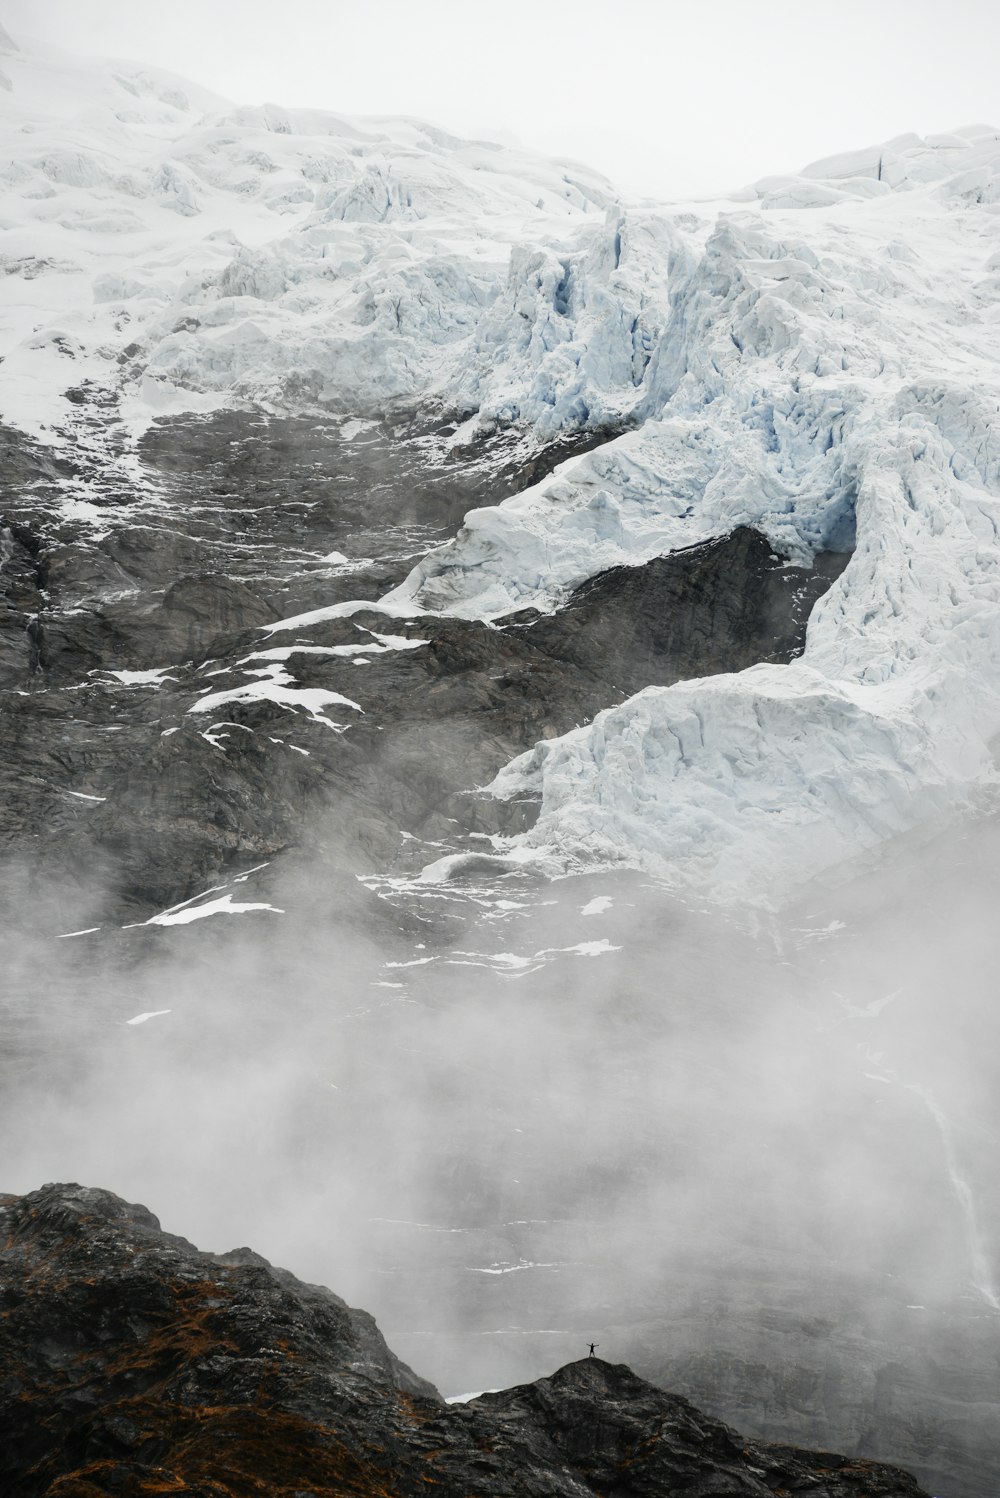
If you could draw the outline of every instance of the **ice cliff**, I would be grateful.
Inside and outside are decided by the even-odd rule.
[[[455,542],[428,557],[394,595],[436,609],[497,617],[526,605],[555,608],[566,589],[603,568],[647,559],[747,524],[758,528],[791,560],[822,549],[854,551],[849,567],[814,612],[800,660],[646,691],[559,740],[543,742],[503,771],[491,787],[497,796],[538,795],[542,810],[536,827],[502,851],[556,870],[635,861],[672,885],[724,899],[779,901],[807,879],[941,813],[973,801],[996,782],[991,743],[1000,728],[997,507],[998,447],[997,233],[1000,226],[1000,138],[977,131],[822,164],[812,174],[838,186],[814,194],[810,179],[762,188],[756,210],[723,207],[701,250],[678,255],[670,278],[670,308],[627,433],[499,507],[471,513]]]

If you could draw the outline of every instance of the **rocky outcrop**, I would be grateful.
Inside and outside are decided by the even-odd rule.
[[[815,1498],[920,1498],[920,1489],[906,1473],[875,1463],[747,1441],[687,1403],[644,1382],[624,1366],[587,1358],[529,1385],[451,1406],[390,1353],[371,1318],[322,1288],[303,1283],[246,1248],[222,1255],[200,1252],[184,1239],[164,1232],[151,1212],[102,1190],[52,1184],[25,1196],[0,1198],[0,1291],[4,1313],[0,1333],[0,1473],[5,1491],[27,1498],[94,1498],[106,1494],[185,1493],[194,1498],[251,1498],[255,1495],[372,1498],[437,1492],[444,1498],[584,1498],[588,1495],[744,1495],[748,1498],[807,1491]]]
[[[820,551],[809,568],[791,565],[776,554],[763,536],[748,526],[738,526],[726,537],[694,546],[635,567],[615,567],[582,584],[556,614],[542,616],[530,631],[533,645],[560,660],[596,674],[631,695],[649,685],[668,685],[680,679],[740,670],[763,661],[783,663],[802,652],[810,610],[848,563],[850,553]]]

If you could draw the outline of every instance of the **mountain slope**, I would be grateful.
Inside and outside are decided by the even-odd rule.
[[[133,439],[156,411],[209,410],[229,402],[380,417],[390,410],[450,418],[440,456],[474,453],[497,428],[523,432],[529,448],[568,430],[628,431],[511,500],[467,515],[457,539],[431,553],[389,597],[391,604],[488,619],[527,606],[553,607],[586,578],[754,525],[780,553],[801,564],[819,550],[853,551],[852,562],[812,621],[802,662],[643,696],[584,734],[540,748],[499,777],[495,793],[542,796],[540,823],[509,851],[556,868],[624,861],[702,895],[781,902],[802,881],[974,797],[995,780],[990,743],[999,728],[996,535],[998,486],[995,221],[1000,195],[1000,138],[987,127],[850,154],[712,205],[624,208],[602,178],[406,121],[359,121],[313,111],[236,109],[147,69],[80,69],[57,57],[7,51],[7,287],[4,387],[7,418],[90,453],[94,469],[71,494],[77,516],[100,526],[99,491],[110,475],[142,484]]]
[[[907,1474],[878,1464],[748,1442],[675,1396],[663,1394],[622,1367],[595,1359],[574,1363],[536,1384],[451,1407],[391,1355],[372,1321],[321,1287],[306,1285],[246,1248],[222,1255],[201,1253],[183,1239],[162,1232],[153,1214],[100,1190],[48,1185],[22,1198],[0,1197],[0,1222],[5,1234],[0,1273],[6,1311],[0,1342],[7,1378],[0,1394],[5,1433],[0,1469],[10,1490],[31,1498],[84,1498],[110,1491],[230,1496],[311,1493],[335,1497],[426,1493],[578,1498],[597,1492],[766,1495],[806,1485],[816,1498],[903,1498],[921,1491]]]

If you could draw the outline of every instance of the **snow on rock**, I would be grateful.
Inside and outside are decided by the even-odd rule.
[[[96,676],[107,675],[118,681],[122,686],[151,686],[158,687],[166,681],[176,681],[176,678],[169,676],[170,667],[142,670],[114,670],[96,671],[89,674]]]
[[[164,926],[183,925],[216,915],[241,914],[253,911],[268,911],[273,913],[284,914],[282,910],[268,903],[235,901],[229,892],[201,905],[194,905],[190,902],[154,916],[143,924],[150,926]]]
[[[338,728],[322,713],[325,707],[333,705],[343,706],[357,712],[363,711],[359,704],[334,691],[323,688],[302,688],[295,685],[293,679],[280,663],[272,663],[263,667],[248,670],[245,674],[258,678],[233,688],[209,693],[199,698],[187,709],[188,713],[210,712],[228,704],[267,701],[295,711],[301,709],[310,714],[313,719]]]
[[[622,947],[614,945],[606,939],[591,941],[584,941],[568,947],[544,949],[536,955],[543,956],[567,954],[591,957],[621,951]]]
[[[381,655],[395,651],[411,650],[429,644],[428,639],[379,633],[354,625],[357,630],[371,637],[371,643],[365,641],[337,646],[312,646],[303,644],[275,647],[255,652],[237,664],[242,666],[252,661],[287,662],[293,655],[309,655],[327,657],[352,657],[362,653]],[[283,627],[288,627],[288,621],[281,621]],[[380,608],[377,604],[372,606],[376,612]],[[266,627],[273,630],[279,626],[275,625]]]
[[[379,601],[363,600],[348,600],[322,607],[259,627],[262,633],[267,635],[307,628],[333,619],[346,618],[360,612],[378,612],[390,617],[412,620],[427,611],[405,599],[395,602],[390,595]],[[379,637],[387,640],[390,636]]]
[[[595,896],[580,909],[580,914],[585,916],[598,915],[602,914],[610,908],[614,903],[612,898],[608,896]]]

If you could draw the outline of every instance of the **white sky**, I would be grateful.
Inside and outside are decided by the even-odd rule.
[[[412,113],[461,133],[508,133],[538,151],[576,156],[603,171],[626,191],[662,194],[712,193],[910,130],[925,134],[972,122],[1000,122],[1000,0],[685,0],[495,0],[228,0],[0,0],[0,19],[14,37],[37,35],[75,52],[120,56],[169,68],[240,102],[320,106],[345,113]]]

